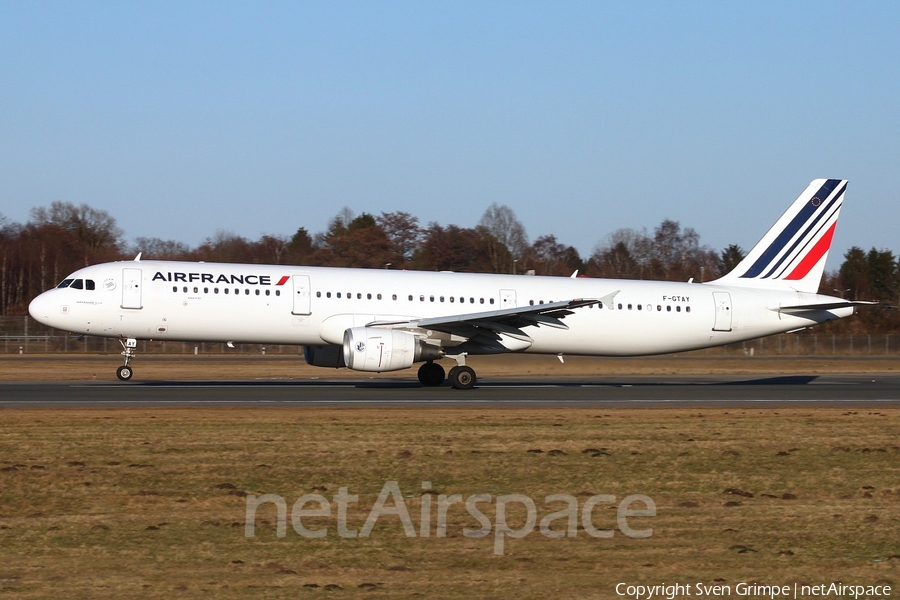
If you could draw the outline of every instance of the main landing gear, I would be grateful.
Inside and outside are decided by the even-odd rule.
[[[422,364],[418,371],[418,378],[424,387],[433,387],[441,385],[445,378],[445,371],[442,365],[429,361]]]
[[[130,360],[136,356],[135,350],[137,346],[137,340],[133,338],[129,338],[125,339],[118,339],[123,348],[123,352],[120,353],[126,358],[124,360],[125,364],[119,367],[116,373],[119,380],[126,381],[131,379],[133,375],[133,371],[129,364]]]
[[[464,356],[456,357],[457,361],[461,363],[451,369],[447,376],[452,387],[456,389],[465,390],[473,388],[476,382],[476,375],[474,369],[463,364]],[[445,376],[444,368],[438,364],[430,361],[425,363],[419,368],[418,377],[423,386],[430,387],[438,386],[443,383]]]

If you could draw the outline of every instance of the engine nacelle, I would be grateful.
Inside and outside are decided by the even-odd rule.
[[[342,368],[346,366],[346,362],[344,358],[343,346],[339,345],[317,345],[313,346],[304,346],[304,355],[307,363],[314,366],[336,368]]]
[[[444,356],[439,347],[425,343],[409,332],[369,327],[354,327],[346,330],[344,334],[343,355],[347,366],[353,370],[376,372],[399,370],[410,367],[415,362],[440,359]]]

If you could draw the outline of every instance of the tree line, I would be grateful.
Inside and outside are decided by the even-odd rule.
[[[596,245],[591,255],[583,258],[574,247],[560,242],[554,234],[547,234],[530,241],[524,227],[509,206],[492,204],[473,228],[435,223],[421,224],[417,217],[402,211],[356,215],[346,207],[336,214],[325,231],[313,234],[302,226],[291,236],[262,235],[257,241],[220,230],[194,248],[175,240],[139,237],[129,244],[111,214],[88,206],[55,201],[48,207],[33,208],[27,223],[15,223],[0,215],[0,315],[26,315],[29,301],[76,269],[95,263],[133,258],[139,251],[147,259],[477,272],[570,276],[575,272],[587,277],[708,282],[730,271],[744,256],[744,250],[733,244],[719,252],[701,243],[697,231],[666,219],[651,231],[619,228]],[[846,252],[840,268],[824,277],[820,292],[857,300],[875,300],[891,306],[900,304],[900,264],[891,250],[852,248]],[[877,309],[864,311],[855,319],[834,324],[842,332],[886,333],[900,331],[899,311]]]

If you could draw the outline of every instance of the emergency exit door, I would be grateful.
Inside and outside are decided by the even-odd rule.
[[[713,292],[713,296],[715,305],[715,319],[713,331],[732,331],[732,315],[730,294],[727,292]]]
[[[297,315],[307,315],[311,314],[310,303],[310,279],[308,275],[292,275],[293,287],[293,307],[292,314]]]
[[[124,268],[122,280],[122,299],[121,308],[126,309],[142,309],[142,270],[134,268]]]

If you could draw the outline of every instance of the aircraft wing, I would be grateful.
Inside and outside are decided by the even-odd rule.
[[[489,311],[392,322],[383,321],[370,323],[369,326],[397,328],[418,331],[438,331],[461,339],[465,345],[477,346],[481,351],[501,352],[521,350],[530,346],[533,339],[522,329],[532,326],[545,326],[560,329],[569,329],[562,319],[574,313],[574,309],[603,303],[611,308],[613,299],[619,290],[598,299],[576,299]]]

